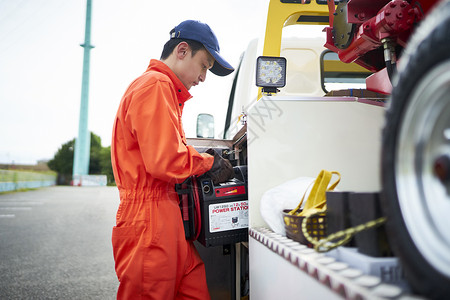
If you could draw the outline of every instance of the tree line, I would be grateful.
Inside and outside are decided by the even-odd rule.
[[[90,150],[89,175],[106,175],[108,185],[115,185],[110,155],[111,151],[111,147],[102,147],[101,142],[101,138],[92,132],[91,131]],[[48,167],[52,170],[58,173],[57,183],[60,185],[69,185],[72,179],[75,138],[61,145],[53,158],[48,163]]]

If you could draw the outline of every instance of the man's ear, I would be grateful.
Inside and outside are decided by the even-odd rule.
[[[184,59],[190,50],[190,49],[189,45],[185,42],[181,42],[176,46],[175,50],[177,58],[181,60]]]

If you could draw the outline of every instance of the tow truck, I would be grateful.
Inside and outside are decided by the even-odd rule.
[[[214,143],[227,147],[223,153],[240,165],[246,165],[248,172],[249,240],[233,246],[236,259],[233,298],[272,299],[287,297],[294,299],[399,299],[423,298],[440,299],[450,298],[450,189],[450,0],[270,0],[264,41],[253,40],[244,53],[233,82],[222,141],[189,141],[198,146]],[[383,274],[363,270],[364,266],[382,264],[384,259],[353,254],[348,249],[337,254],[319,253],[283,235],[273,231],[261,215],[261,199],[267,191],[297,177],[315,177],[321,169],[336,170],[343,176],[338,189],[352,193],[379,195],[381,210],[387,221],[385,231],[394,254],[395,280],[384,280]],[[306,37],[308,30],[321,25],[321,37]],[[292,27],[307,28],[302,34],[288,36]],[[270,74],[262,72],[262,66],[275,66]]]

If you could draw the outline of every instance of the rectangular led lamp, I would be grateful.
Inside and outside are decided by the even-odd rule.
[[[277,57],[261,56],[257,58],[256,77],[256,84],[257,86],[267,90],[273,90],[280,87],[284,87],[286,83],[286,69],[287,63],[286,58],[282,57]]]

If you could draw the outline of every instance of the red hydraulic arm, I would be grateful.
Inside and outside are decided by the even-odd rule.
[[[376,0],[349,0],[340,2],[335,9],[333,1],[328,2],[330,14],[330,26],[326,28],[327,39],[325,47],[337,53],[341,61],[348,63],[354,62],[376,73],[371,76],[380,77],[367,80],[367,89],[388,94],[391,87],[388,78],[382,78],[391,75],[397,59],[408,40],[414,28],[439,0]]]

